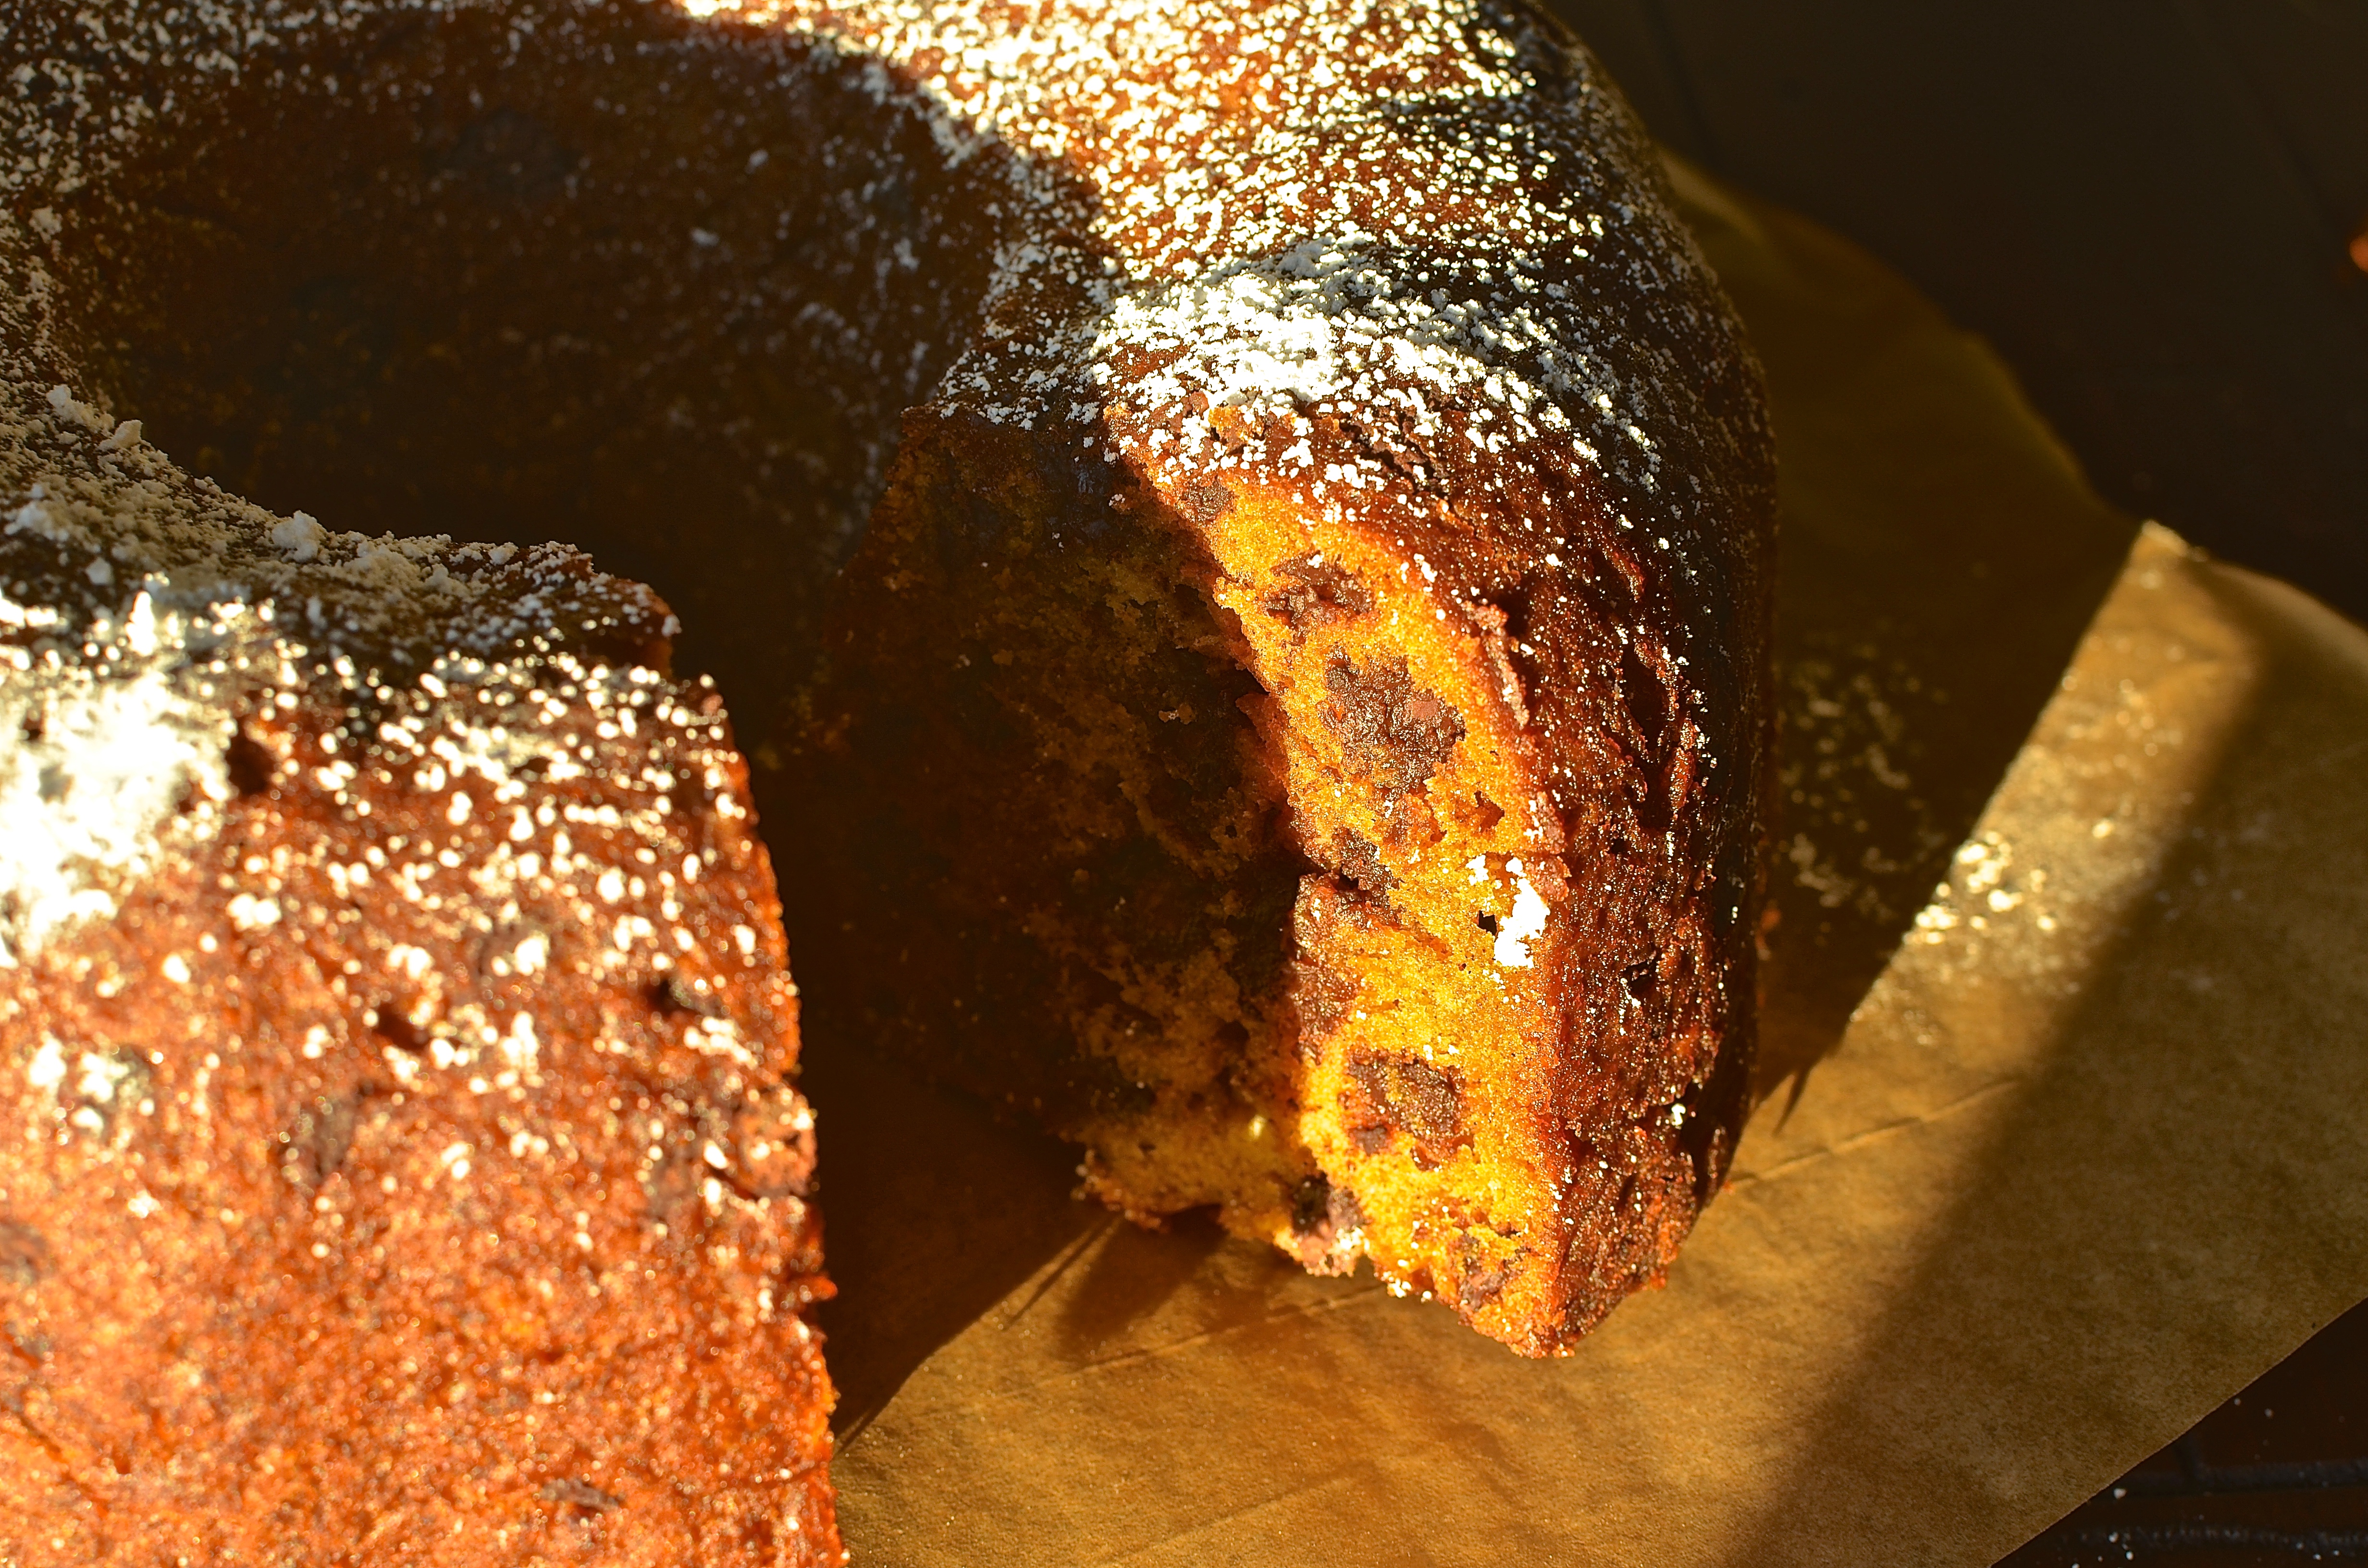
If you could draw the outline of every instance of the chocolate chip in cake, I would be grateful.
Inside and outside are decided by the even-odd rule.
[[[1453,1143],[1463,1140],[1462,1076],[1452,1068],[1441,1068],[1417,1059],[1395,1059],[1370,1052],[1358,1052],[1351,1058],[1347,1070],[1383,1120],[1406,1131],[1427,1144]],[[1434,1159],[1440,1151],[1431,1150]]]
[[[1314,554],[1281,563],[1275,572],[1286,584],[1261,599],[1261,608],[1300,631],[1360,616],[1372,608],[1372,595],[1346,568]]]
[[[1395,1123],[1388,1075],[1388,1067],[1385,1059],[1368,1052],[1360,1052],[1351,1057],[1347,1069],[1349,1075],[1361,1089],[1376,1111]]]
[[[1466,733],[1460,714],[1430,689],[1415,685],[1403,656],[1358,668],[1344,655],[1336,656],[1326,669],[1326,683],[1332,699],[1320,709],[1325,724],[1342,741],[1350,770],[1373,780],[1390,796],[1399,795],[1427,784]]]
[[[427,1043],[425,1032],[410,1019],[404,1007],[392,1000],[382,1000],[366,1015],[369,1028],[389,1045],[409,1053],[417,1054],[426,1051]]]
[[[545,1483],[539,1492],[543,1501],[578,1507],[596,1513],[605,1513],[624,1506],[621,1498],[580,1480],[564,1479]]]
[[[1451,1069],[1442,1070],[1417,1060],[1408,1060],[1395,1064],[1401,1124],[1418,1135],[1429,1139],[1453,1138],[1462,1131],[1463,1114],[1461,1077]]]
[[[658,989],[661,1010],[670,1008],[708,1019],[719,1019],[726,1017],[726,1008],[722,999],[679,973],[669,973]]]
[[[1341,869],[1367,892],[1378,895],[1385,895],[1397,886],[1397,878],[1381,859],[1377,846],[1353,829],[1349,829],[1339,840],[1338,851]]]
[[[1354,977],[1317,960],[1301,959],[1292,963],[1289,999],[1299,1018],[1299,1040],[1303,1053],[1311,1053],[1345,1019],[1359,992]]]
[[[51,1256],[45,1239],[30,1226],[15,1221],[0,1220],[0,1282],[27,1291],[36,1287],[49,1269]]]
[[[241,796],[265,795],[269,790],[277,774],[279,759],[266,744],[243,731],[233,736],[225,750],[224,764],[226,779]]]
[[[318,1096],[297,1116],[289,1130],[281,1134],[283,1169],[290,1178],[304,1187],[315,1187],[340,1168],[351,1146],[355,1133],[361,1094],[357,1090],[339,1095]]]
[[[1479,1240],[1467,1231],[1459,1244],[1464,1256],[1464,1272],[1458,1286],[1457,1300],[1466,1312],[1479,1310],[1496,1300],[1516,1270],[1519,1256],[1488,1261]]]
[[[1212,479],[1189,484],[1181,494],[1182,509],[1192,521],[1204,525],[1216,521],[1231,510],[1235,503],[1234,494],[1229,488]]]

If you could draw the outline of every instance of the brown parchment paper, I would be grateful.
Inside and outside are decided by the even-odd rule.
[[[860,1041],[814,1040],[808,1083],[821,1112],[837,1301],[825,1321],[845,1398],[836,1472],[848,1540],[871,1563],[1992,1563],[2368,1292],[2368,636],[2288,588],[2207,561],[2098,503],[1993,358],[1864,255],[1798,219],[1730,197],[1679,167],[1680,195],[1767,360],[1783,460],[1786,777],[1763,1092],[1733,1174],[1663,1289],[1630,1301],[1569,1359],[1530,1363],[1364,1277],[1322,1281],[1192,1221],[1147,1234],[1070,1199],[1072,1155],[868,1061]]]

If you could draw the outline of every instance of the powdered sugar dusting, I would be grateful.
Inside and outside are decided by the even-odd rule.
[[[1106,424],[1141,460],[1153,442],[1130,426],[1201,393],[1218,404],[1305,414],[1327,400],[1406,403],[1417,427],[1494,452],[1527,448],[1525,465],[1593,472],[1615,497],[1656,496],[1671,448],[1705,437],[1683,377],[1614,350],[1642,328],[1704,345],[1708,363],[1736,359],[1731,322],[1701,287],[1701,261],[1642,172],[1636,135],[1589,61],[1527,12],[1478,0],[1417,6],[1373,0],[1254,6],[1132,0],[1025,6],[906,0],[677,0],[688,21],[790,38],[884,104],[921,116],[945,164],[985,167],[1005,219],[981,332],[944,375],[935,401],[1002,424]],[[38,67],[69,113],[27,117],[15,165],[0,167],[0,188],[72,191],[152,129],[153,110],[75,58],[96,40],[154,71],[233,74],[280,47],[412,8],[406,0],[321,8],[222,1],[166,8],[122,0],[85,11]],[[268,524],[281,566],[335,565],[347,577],[436,571],[416,545],[341,552],[294,517]],[[1350,517],[1373,513],[1376,489],[1359,468],[1286,442],[1274,452],[1316,505]],[[1707,499],[1689,489],[1656,498],[1673,569],[1711,550]],[[566,28],[570,6],[462,0],[448,9],[516,13],[522,35]],[[1172,480],[1182,454],[1168,449],[1156,463]]]
[[[947,158],[962,162],[1001,146],[1026,232],[1003,248],[985,311],[994,327],[950,372],[938,395],[995,421],[1040,427],[1159,411],[1198,392],[1215,403],[1264,411],[1429,390],[1415,416],[1429,426],[1451,419],[1485,450],[1533,442],[1640,496],[1658,488],[1663,449],[1688,415],[1601,349],[1607,294],[1624,290],[1671,331],[1725,347],[1733,335],[1722,312],[1692,288],[1702,269],[1690,242],[1611,149],[1634,135],[1589,62],[1521,12],[1486,4],[1156,5],[1142,1],[1031,7],[895,3],[829,6],[700,0],[693,12],[778,25],[868,64],[876,97],[921,106]],[[1355,514],[1373,501],[1353,468],[1300,463],[1311,497]],[[1466,404],[1452,414],[1436,403],[1444,392]]]
[[[1306,240],[1274,257],[1229,264],[1184,284],[1123,298],[1114,304],[1095,342],[1097,381],[1107,388],[1123,383],[1113,364],[1126,349],[1138,351],[1158,366],[1136,378],[1129,391],[1156,405],[1180,400],[1196,390],[1219,405],[1272,414],[1334,398],[1395,397],[1416,412],[1424,434],[1438,429],[1422,394],[1483,392],[1507,406],[1525,438],[1547,428],[1568,428],[1547,392],[1510,367],[1517,356],[1539,357],[1565,387],[1577,383],[1555,369],[1557,341],[1548,325],[1526,311],[1498,316],[1433,290],[1365,250],[1365,237]]]
[[[1665,672],[1716,653],[1695,626],[1716,617],[1739,503],[1717,475],[1757,472],[1763,438],[1748,359],[1691,242],[1666,212],[1643,141],[1589,59],[1533,12],[1487,0],[1099,1],[1028,6],[906,0],[677,0],[671,23],[698,46],[768,61],[785,95],[828,78],[927,128],[927,142],[990,219],[993,266],[973,332],[949,356],[929,402],[938,411],[1032,430],[1137,472],[1190,509],[1240,479],[1298,499],[1310,517],[1371,526],[1483,628],[1508,560],[1605,573],[1673,607],[1674,642],[1634,650]],[[573,0],[359,0],[316,7],[274,0],[102,0],[73,15],[29,17],[20,69],[1,96],[0,519],[25,565],[24,597],[83,619],[121,613],[140,591],[173,628],[226,604],[271,605],[287,651],[361,648],[356,685],[455,657],[537,664],[562,641],[589,635],[631,648],[666,636],[664,609],[644,592],[601,577],[571,551],[338,533],[303,512],[278,516],[187,475],[82,385],[58,325],[58,244],[75,195],[155,135],[176,91],[265,73],[318,45],[366,40],[407,12],[507,19],[510,50],[559,49],[596,14]],[[1611,550],[1574,550],[1575,528],[1604,520],[1635,536]],[[879,442],[848,494],[859,516],[886,472]],[[719,232],[695,227],[677,240],[686,258],[717,253]],[[1526,702],[1550,713],[1532,667]]]
[[[36,633],[29,642],[0,643],[0,964],[13,965],[63,924],[114,913],[114,888],[152,866],[166,842],[193,842],[211,834],[226,790],[222,752],[229,723],[218,706],[191,694],[195,675],[180,663],[179,651],[201,636],[218,641],[230,628],[223,618],[209,618],[201,631],[170,616],[161,628],[144,593],[128,616],[102,619],[77,636],[83,659],[61,659],[54,640],[38,636],[56,624],[47,614],[0,597],[0,632]]]

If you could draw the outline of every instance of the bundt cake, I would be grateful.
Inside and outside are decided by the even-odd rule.
[[[1666,1262],[1722,1172],[1748,1084],[1765,754],[1772,482],[1755,368],[1618,97],[1567,36],[1520,3],[718,6],[584,0],[116,0],[76,9],[0,0],[1,702],[22,741],[0,764],[0,1285],[17,1370],[0,1415],[0,1543],[25,1561],[308,1560],[831,1562],[825,1380],[803,1311],[823,1282],[781,922],[746,780],[704,667],[734,705],[813,1009],[1079,1142],[1091,1190],[1144,1220],[1200,1206],[1320,1270],[1373,1265],[1525,1353],[1557,1352]]]

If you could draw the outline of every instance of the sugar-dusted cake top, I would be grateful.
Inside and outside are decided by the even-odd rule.
[[[1650,150],[1595,65],[1554,25],[1522,5],[1350,3],[716,5],[690,0],[633,15],[670,47],[746,75],[752,61],[794,95],[823,80],[879,103],[882,122],[881,184],[950,191],[983,219],[991,261],[958,342],[916,345],[846,397],[891,389],[844,484],[843,527],[860,528],[905,397],[1060,438],[1141,472],[1188,515],[1249,482],[1384,541],[1485,633],[1536,580],[1600,578],[1657,611],[1645,664],[1741,692],[1759,677],[1719,662],[1759,601],[1759,540],[1768,482],[1756,372],[1699,254],[1667,210]],[[385,538],[337,531],[337,516],[268,512],[198,478],[92,403],[62,293],[106,285],[60,219],[222,93],[361,94],[334,68],[339,48],[445,18],[494,18],[518,56],[586,48],[615,8],[534,0],[359,0],[315,6],[276,0],[105,0],[73,11],[27,5],[9,22],[18,62],[0,104],[0,503],[9,593],[77,628],[123,622],[143,593],[159,638],[195,637],[221,605],[248,605],[268,647],[344,652],[359,671],[428,669],[445,656],[535,660],[561,642],[625,660],[652,656],[669,631],[665,606],[562,547],[435,539],[435,517]],[[699,226],[648,237],[651,267],[691,273],[730,244]],[[1557,755],[1555,685],[1592,680],[1539,659],[1522,676]],[[1704,745],[1732,760],[1751,745],[1748,701],[1740,730],[1707,722]],[[872,248],[885,290],[918,260],[884,234]],[[895,200],[845,205],[848,225],[894,224]],[[874,324],[855,318],[834,328],[859,344]],[[682,310],[713,308],[713,290],[684,293]]]
[[[1701,496],[1659,493],[1694,447],[1745,448],[1759,438],[1745,356],[1691,242],[1668,212],[1650,152],[1593,62],[1527,7],[1474,0],[1441,5],[1260,3],[999,5],[686,0],[684,23],[727,48],[803,47],[789,69],[849,72],[886,106],[925,118],[942,162],[994,168],[985,199],[1007,210],[982,335],[935,391],[1006,420],[1095,422],[1111,402],[1139,412],[1192,396],[1256,413],[1332,404],[1379,408],[1421,440],[1477,444],[1515,467],[1567,458],[1656,518],[1681,568]],[[276,55],[333,32],[357,37],[410,14],[495,10],[544,48],[578,23],[571,5],[370,0],[334,6],[123,0],[27,20],[28,66],[0,108],[15,161],[0,168],[0,187],[40,229],[46,193],[79,188],[168,122],[143,88],[180,73],[196,85],[272,70]],[[1369,466],[1299,463],[1322,503],[1382,517]],[[1205,449],[1214,434],[1192,426],[1178,440]]]

